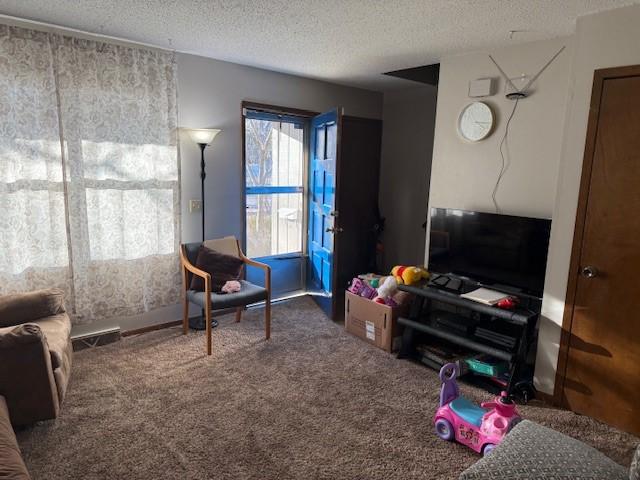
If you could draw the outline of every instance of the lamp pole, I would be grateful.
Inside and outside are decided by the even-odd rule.
[[[202,241],[205,242],[205,180],[206,176],[205,167],[205,159],[204,152],[207,145],[206,143],[198,143],[201,151],[201,162],[200,166],[201,170],[200,177],[201,175],[201,200],[202,222]]]
[[[200,148],[201,154],[200,169],[201,187],[201,202],[202,242],[205,241],[205,181],[206,176],[205,165],[205,158],[204,153],[206,148],[213,140],[220,131],[219,129],[189,129],[189,134],[194,142],[197,143]],[[192,318],[189,319],[190,328],[197,330],[204,330],[206,327],[204,310],[202,310],[200,317]],[[217,321],[212,319],[212,327],[217,326]]]

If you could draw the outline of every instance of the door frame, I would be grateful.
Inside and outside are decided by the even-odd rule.
[[[583,162],[571,255],[567,287],[565,298],[562,326],[554,388],[553,403],[567,408],[564,392],[566,373],[569,360],[569,346],[575,307],[582,247],[585,231],[586,218],[596,143],[602,93],[605,80],[635,76],[640,76],[640,65],[599,69],[595,70],[590,104]]]
[[[247,252],[246,204],[246,152],[245,109],[255,110],[292,117],[300,117],[305,123],[303,146],[303,180],[304,192],[303,199],[302,252],[300,253],[302,265],[301,280],[304,284],[306,277],[307,235],[306,236],[308,217],[308,213],[306,208],[308,192],[307,193],[309,153],[308,150],[309,136],[308,125],[311,118],[317,115],[317,112],[306,110],[261,103],[245,100],[241,101],[240,118],[241,142],[241,159],[240,166],[241,172],[242,192],[240,205],[241,229],[241,235],[239,241],[244,252]],[[287,258],[292,254],[286,254],[276,255],[268,258]]]

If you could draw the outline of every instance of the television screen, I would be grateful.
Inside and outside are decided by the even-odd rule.
[[[450,273],[469,278],[488,285],[502,285],[516,288],[528,294],[541,297],[543,291],[551,222],[550,220],[441,208],[432,208],[431,215],[429,253],[429,271],[446,274]]]

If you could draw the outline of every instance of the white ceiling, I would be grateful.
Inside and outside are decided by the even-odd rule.
[[[581,15],[638,2],[630,0],[247,0],[1,0],[0,13],[173,49],[238,63],[376,90],[384,90],[404,82],[383,76],[383,72],[435,63],[444,56],[516,43],[568,35],[574,31],[576,18]],[[526,30],[509,39],[509,30]]]

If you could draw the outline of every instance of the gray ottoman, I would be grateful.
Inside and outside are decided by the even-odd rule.
[[[584,443],[541,425],[525,420],[518,424],[489,455],[484,457],[461,474],[460,480],[496,479],[552,480],[626,480],[630,479],[628,470],[614,462],[603,454]]]

